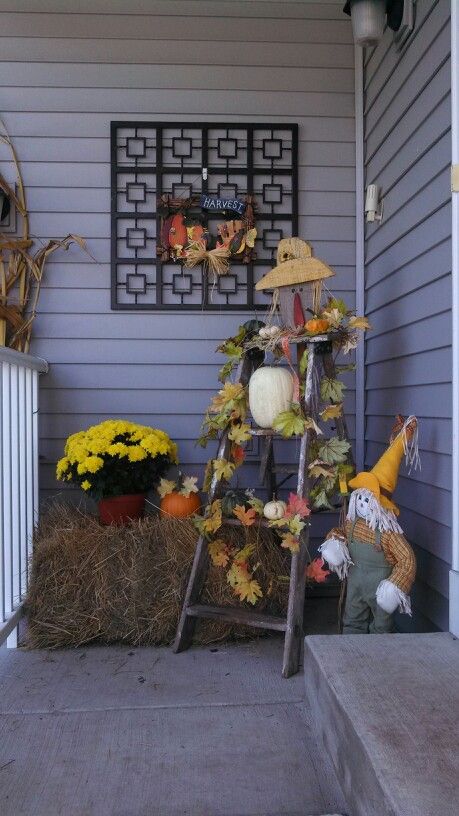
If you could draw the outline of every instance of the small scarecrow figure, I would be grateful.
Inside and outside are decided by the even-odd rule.
[[[319,259],[312,256],[312,248],[307,242],[297,238],[286,238],[279,242],[277,254],[277,266],[265,275],[256,285],[256,290],[260,291],[274,289],[272,311],[279,305],[284,326],[293,329],[302,328],[311,315],[317,315],[320,309],[323,281],[336,273],[325,263]]]
[[[410,467],[419,467],[419,457],[417,445],[417,418],[411,415],[406,421],[398,415],[391,437],[389,446],[371,471],[358,473],[348,484],[352,489],[345,526],[345,535],[340,528],[332,529],[320,548],[320,552],[332,571],[342,580],[347,577],[347,591],[343,622],[343,634],[390,633],[393,628],[393,614],[398,607],[400,611],[412,615],[409,594],[415,577],[416,565],[414,553],[404,536],[396,517],[400,512],[391,497],[396,485],[400,466],[404,453]]]

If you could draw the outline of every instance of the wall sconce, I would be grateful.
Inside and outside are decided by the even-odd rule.
[[[386,19],[388,27],[397,33],[401,27],[411,31],[413,27],[413,0],[347,0],[343,9],[344,13],[351,16],[354,40],[356,44],[364,47],[376,45],[383,36]]]
[[[381,222],[383,217],[383,203],[380,199],[380,189],[378,184],[371,184],[367,186],[365,204],[365,213],[367,222],[372,222],[376,221]]]

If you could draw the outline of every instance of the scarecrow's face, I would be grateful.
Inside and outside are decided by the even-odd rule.
[[[310,315],[307,310],[311,308],[311,286],[305,283],[295,285],[283,286],[279,288],[280,311],[284,325],[293,328],[302,327]]]
[[[369,512],[369,497],[364,493],[357,490],[355,503],[356,513],[357,516],[365,520],[368,516]]]

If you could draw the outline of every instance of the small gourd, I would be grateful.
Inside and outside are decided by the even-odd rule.
[[[236,506],[243,506],[246,510],[249,506],[249,497],[245,490],[235,488],[227,491],[221,499],[221,507],[223,515],[228,518],[233,518],[233,512]]]
[[[269,520],[276,520],[281,518],[285,515],[287,504],[283,501],[274,500],[269,502],[264,506],[263,513],[264,517]]]
[[[252,416],[256,424],[262,428],[272,428],[275,418],[282,412],[289,410],[293,395],[293,377],[287,369],[273,366],[262,366],[253,373],[249,382],[249,403]]]
[[[258,333],[261,328],[265,326],[264,322],[257,319],[252,319],[247,321],[242,325],[245,330],[247,335],[252,335]]]
[[[321,334],[326,332],[330,329],[330,324],[328,320],[323,318],[318,318],[314,317],[306,322],[304,327],[306,331],[312,334]]]

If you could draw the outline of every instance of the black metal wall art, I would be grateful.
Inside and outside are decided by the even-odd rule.
[[[121,122],[111,122],[111,277],[112,309],[186,311],[253,310],[254,306],[266,304],[266,295],[255,292],[254,285],[273,264],[278,243],[281,238],[298,234],[298,126],[294,124],[185,123]],[[256,240],[252,250],[231,258],[228,273],[213,277],[203,265],[187,268],[182,257],[170,257],[161,246],[164,218],[161,212],[161,200],[182,200],[197,202],[207,232],[216,232],[221,222],[242,218],[247,200],[253,205]]]

